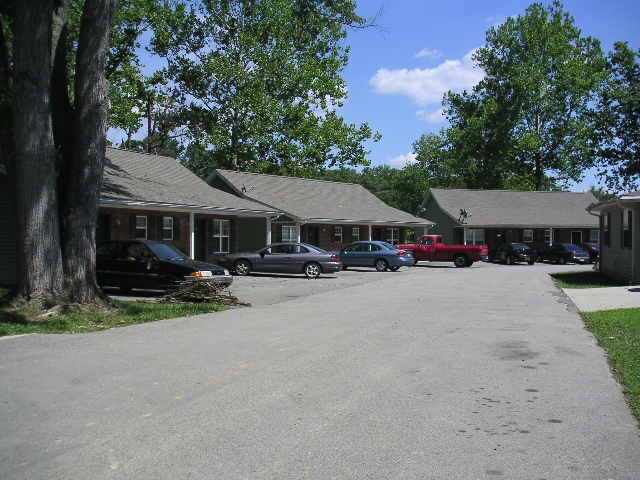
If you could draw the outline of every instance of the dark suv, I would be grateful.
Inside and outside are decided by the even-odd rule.
[[[521,243],[505,243],[492,250],[489,256],[489,262],[499,262],[511,265],[518,262],[526,262],[530,265],[534,264],[537,257],[536,251],[528,245]]]
[[[548,261],[552,263],[566,264],[567,263],[590,263],[590,257],[588,252],[574,244],[566,243],[558,243],[546,248],[541,252],[539,258],[543,261]]]
[[[187,279],[208,279],[227,285],[232,284],[232,278],[227,270],[217,265],[192,260],[172,244],[159,241],[141,240],[111,241],[100,244],[97,248],[97,278],[99,286],[108,286],[117,287],[126,292],[133,288],[148,289],[167,289],[177,281]]]

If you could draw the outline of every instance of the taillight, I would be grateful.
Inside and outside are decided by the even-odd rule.
[[[401,257],[406,255],[406,252],[402,250],[400,250],[396,255]]]
[[[335,261],[339,261],[340,259],[341,258],[337,255],[333,254],[334,255],[331,255],[330,259]]]

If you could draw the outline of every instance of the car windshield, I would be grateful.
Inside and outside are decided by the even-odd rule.
[[[148,246],[157,257],[162,260],[166,260],[181,261],[188,260],[188,257],[182,252],[174,246],[169,244],[163,243],[149,243]]]
[[[528,250],[531,248],[527,245],[518,243],[513,243],[512,246],[515,249]]]
[[[385,242],[378,242],[379,245],[381,245],[386,248],[391,250],[395,250],[398,248],[393,245],[389,243]]]
[[[574,244],[563,244],[564,247],[569,251],[580,254],[586,254],[587,252],[583,249]]]

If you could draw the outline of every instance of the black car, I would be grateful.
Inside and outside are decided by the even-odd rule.
[[[579,263],[584,264],[590,262],[590,257],[588,252],[574,244],[566,243],[558,243],[544,249],[543,249],[539,256],[540,261],[548,261],[552,263],[566,264],[567,263]]]
[[[598,243],[592,242],[587,242],[580,244],[580,247],[584,249],[589,254],[591,263],[593,263],[597,261],[599,256],[600,246]]]
[[[159,241],[141,240],[111,241],[100,244],[97,249],[97,278],[99,286],[106,286],[117,287],[126,292],[133,288],[148,289],[167,289],[177,281],[187,279],[208,279],[227,285],[232,284],[232,278],[227,270],[217,265],[192,260],[172,244]]]
[[[303,273],[309,278],[317,278],[322,273],[334,273],[342,269],[342,264],[338,255],[327,251],[311,244],[290,242],[269,245],[255,252],[244,252],[227,255],[217,260],[238,275],[243,276],[253,271],[260,272],[285,273]]]
[[[510,265],[519,262],[527,262],[530,266],[534,264],[537,258],[537,252],[531,246],[521,243],[505,243],[497,247],[490,252],[489,257],[489,262],[498,262]]]

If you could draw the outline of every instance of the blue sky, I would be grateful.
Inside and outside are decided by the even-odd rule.
[[[469,52],[483,44],[485,32],[491,25],[501,23],[507,16],[521,14],[531,2],[486,0],[479,1],[459,0],[440,1],[418,0],[358,0],[359,14],[370,19],[379,11],[378,28],[352,31],[347,40],[351,50],[350,61],[343,75],[349,87],[349,98],[340,112],[350,122],[368,122],[383,135],[382,141],[370,144],[370,158],[374,164],[401,165],[411,152],[411,144],[423,133],[438,130],[444,126],[438,113],[442,93],[447,89],[468,88],[476,82],[480,75],[468,57]],[[616,40],[628,41],[633,48],[640,49],[640,0],[574,0],[563,2],[584,34],[600,39],[605,50],[609,50]],[[582,183],[571,187],[575,190],[586,189],[598,182],[590,171]]]

